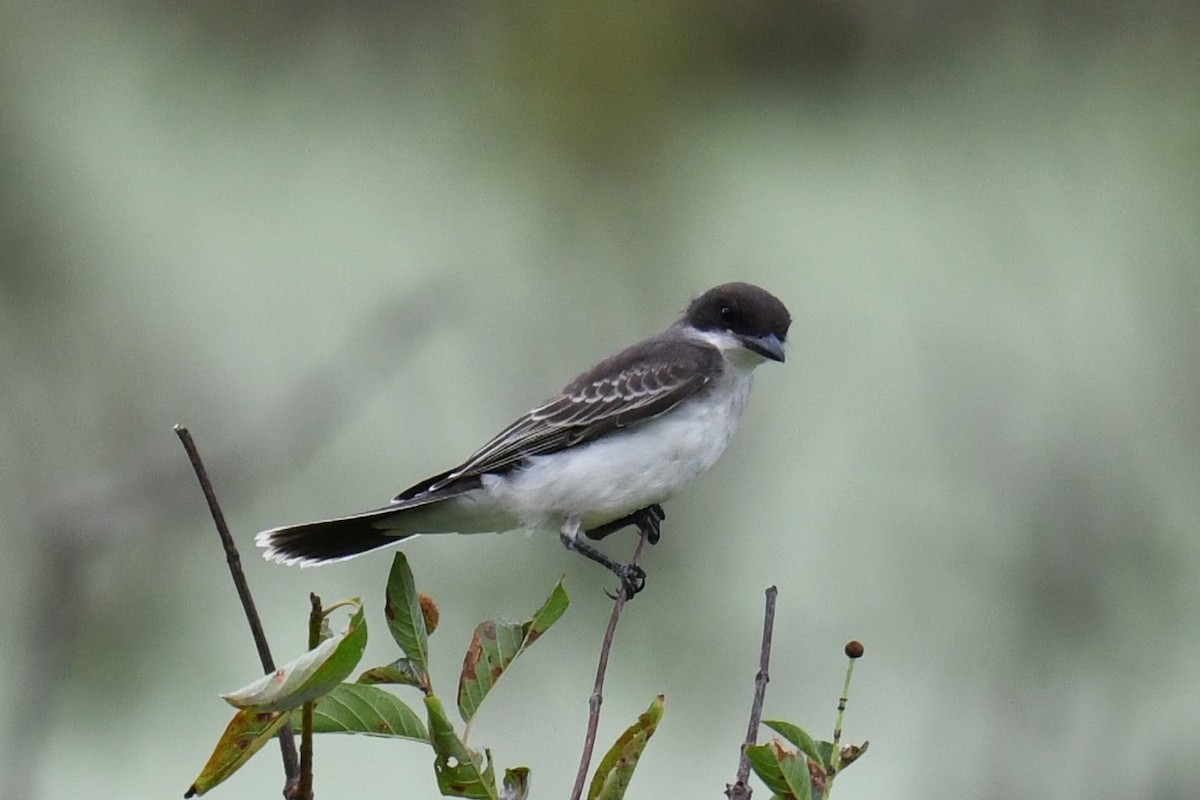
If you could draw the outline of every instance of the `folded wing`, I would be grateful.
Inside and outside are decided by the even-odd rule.
[[[456,489],[478,486],[480,475],[507,472],[528,457],[547,454],[588,442],[613,430],[636,425],[657,417],[703,389],[722,371],[720,352],[705,343],[657,336],[603,361],[571,382],[553,397],[513,422],[456,468],[423,481],[396,496],[392,502],[402,503],[432,494],[454,494]]]

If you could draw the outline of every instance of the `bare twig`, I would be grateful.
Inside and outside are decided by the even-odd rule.
[[[763,631],[759,667],[755,680],[755,690],[746,739],[741,748],[736,780],[734,784],[726,787],[726,796],[732,800],[749,800],[752,794],[748,781],[750,770],[747,748],[756,744],[766,686],[769,681],[769,665],[777,592],[777,588],[772,585],[765,590],[765,605]]]
[[[188,428],[177,424],[174,429],[182,443],[204,494],[224,549],[231,574],[251,630],[264,672],[269,674],[275,670],[275,665],[241,565],[240,557],[227,525],[206,470]],[[278,734],[285,771],[284,797],[292,798],[299,779],[299,765],[291,723],[286,723]]]
[[[300,770],[298,782],[292,800],[312,800],[313,722],[314,700],[303,703],[301,713],[302,725],[300,751]],[[324,614],[320,598],[314,593],[310,593],[310,609],[308,647],[311,651],[319,645]]]
[[[613,608],[603,641],[593,691],[589,699],[589,716],[583,752],[570,800],[580,800],[594,748],[603,696],[603,688],[609,656],[617,624],[627,599],[626,589],[623,580],[614,602]],[[630,563],[636,565],[651,531],[647,527],[642,532]]]
[[[129,456],[135,438],[123,432],[117,438],[124,458],[107,460],[105,474],[90,476],[88,485],[63,485],[63,477],[46,473],[31,426],[16,425],[12,431],[29,445],[12,451],[25,457],[14,469],[27,484],[22,497],[38,511],[28,539],[38,544],[25,578],[30,588],[29,613],[21,617],[22,639],[29,645],[11,658],[13,669],[7,671],[9,703],[0,703],[0,729],[22,731],[0,750],[0,800],[32,797],[55,717],[44,712],[61,692],[83,636],[109,604],[120,604],[134,583],[123,584],[111,597],[97,593],[93,572],[109,553],[124,552],[130,539],[149,529],[159,532],[144,546],[176,553],[177,539],[193,534],[193,527],[181,524],[189,465],[149,447],[138,457]],[[233,430],[223,440],[234,443],[208,455],[208,463],[220,464],[225,499],[254,497],[282,475],[280,464],[294,471],[317,456],[356,407],[387,387],[425,340],[450,327],[466,311],[459,282],[435,279],[384,299],[349,330],[343,343],[255,418],[223,418]],[[105,392],[94,392],[90,419],[103,420],[104,431],[144,430],[146,420],[136,413],[141,406]],[[189,401],[201,409],[214,406],[214,397],[193,395]],[[266,428],[272,431],[268,440],[244,434]],[[36,351],[22,354],[37,361]]]

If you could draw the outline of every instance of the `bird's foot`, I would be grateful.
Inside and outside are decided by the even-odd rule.
[[[626,600],[629,600],[645,588],[646,573],[639,565],[631,564],[618,564],[614,572],[621,581]],[[615,600],[615,596],[609,595]]]
[[[560,532],[560,539],[567,548],[578,553],[603,566],[619,578],[627,600],[630,599],[645,587],[646,573],[640,566],[632,563],[627,564],[616,561],[602,552],[580,540],[565,530]]]
[[[630,526],[634,526],[647,536],[647,541],[652,545],[657,544],[661,534],[661,524],[665,517],[665,513],[661,505],[656,503],[636,511],[626,516],[589,530],[583,532],[591,540],[600,540],[617,531]]]

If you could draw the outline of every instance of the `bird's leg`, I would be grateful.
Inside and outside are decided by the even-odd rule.
[[[578,536],[580,529],[578,522],[567,522],[560,530],[560,539],[568,549],[580,554],[612,571],[621,581],[625,589],[626,598],[630,599],[645,587],[645,571],[639,566],[632,563],[627,564],[616,561],[597,549],[580,540]]]
[[[652,545],[657,544],[660,538],[660,531],[661,523],[665,518],[665,513],[660,504],[653,504],[621,518],[585,531],[587,538],[594,540],[600,540],[617,531],[628,526],[636,526],[641,532],[646,534],[648,542]]]

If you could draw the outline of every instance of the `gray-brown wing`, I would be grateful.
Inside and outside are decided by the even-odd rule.
[[[459,466],[408,489],[395,498],[400,501],[421,493],[440,490],[465,480],[477,485],[479,475],[505,471],[530,456],[547,454],[587,442],[616,429],[641,423],[664,413],[703,388],[722,371],[722,358],[716,349],[701,342],[663,335],[640,343],[604,361],[575,379],[556,395],[512,423]]]

